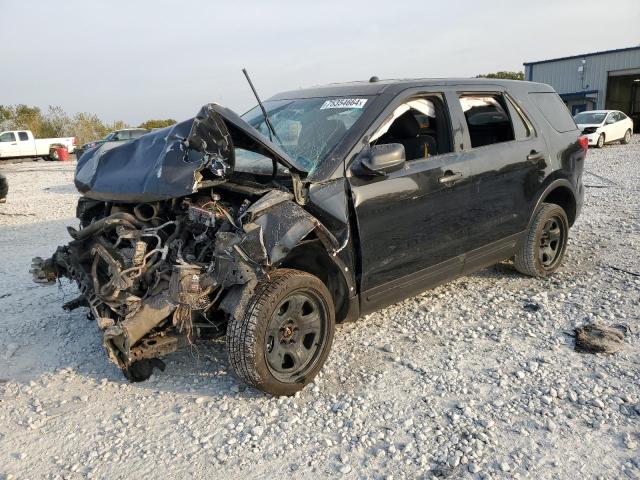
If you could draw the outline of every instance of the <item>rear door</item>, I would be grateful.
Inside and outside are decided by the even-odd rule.
[[[30,156],[36,154],[35,149],[35,144],[33,140],[29,138],[28,132],[24,131],[17,132],[17,138],[19,155],[24,156]]]
[[[448,102],[456,108],[456,112],[465,128],[463,160],[469,164],[471,189],[469,208],[469,224],[464,272],[472,271],[485,265],[489,265],[510,256],[521,233],[525,230],[529,220],[530,205],[545,176],[544,172],[549,162],[545,140],[536,132],[531,121],[514,99],[503,90],[469,89],[465,87]]]
[[[624,136],[628,127],[624,121],[625,117],[620,111],[614,112],[615,123],[614,123],[616,135],[615,139],[622,139]]]
[[[470,218],[468,204],[472,189],[468,179],[469,175],[467,163],[458,147],[458,135],[452,142],[452,132],[460,132],[460,125],[452,127],[443,92],[432,92],[416,96],[408,94],[399,97],[381,114],[371,130],[373,139],[391,118],[399,119],[407,110],[402,111],[411,100],[432,101],[436,112],[432,117],[422,111],[414,114],[420,126],[418,134],[408,132],[404,138],[396,138],[403,133],[392,126],[375,142],[404,144],[408,157],[404,168],[383,176],[368,177],[355,175],[352,168],[347,174],[357,221],[361,259],[361,273],[360,277],[362,309],[365,312],[419,292],[460,274],[463,263],[462,256]],[[394,130],[398,131],[395,138],[383,141]]]

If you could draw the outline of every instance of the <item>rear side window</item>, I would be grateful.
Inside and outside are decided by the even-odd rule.
[[[467,94],[460,96],[460,103],[465,116],[471,142],[473,148],[514,140],[514,132],[504,99],[501,94]]]
[[[18,132],[19,140],[22,141],[27,141],[28,139],[28,134],[25,132]]]
[[[540,111],[551,126],[557,131],[561,133],[572,131],[578,129],[566,106],[555,92],[537,92],[529,94]]]
[[[134,130],[136,131],[131,131],[130,134],[132,139],[138,138],[142,136],[147,133],[146,131],[142,130]]]

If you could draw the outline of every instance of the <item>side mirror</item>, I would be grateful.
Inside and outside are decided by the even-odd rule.
[[[615,123],[616,121],[613,117],[609,117],[609,119],[608,117],[605,123],[607,125]]]
[[[406,159],[404,145],[397,143],[391,143],[372,146],[361,155],[360,159],[356,164],[354,171],[355,175],[384,175],[400,169],[404,166]]]

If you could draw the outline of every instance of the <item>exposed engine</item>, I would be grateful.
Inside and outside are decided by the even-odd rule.
[[[229,200],[221,198],[219,193],[211,191],[179,199],[136,205],[108,203],[82,198],[79,203],[77,215],[80,220],[81,230],[68,228],[73,241],[60,248],[50,260],[34,259],[32,272],[38,281],[48,283],[60,276],[70,277],[78,283],[81,296],[64,306],[68,310],[86,305],[104,333],[104,344],[111,359],[121,367],[131,380],[140,380],[148,377],[154,365],[164,368],[160,361],[148,362],[200,337],[224,335],[225,316],[218,308],[224,289],[230,286],[254,283],[268,265],[267,254],[261,239],[261,227],[252,235],[253,228],[244,221],[252,202],[245,196],[227,192]],[[290,194],[272,190],[266,197],[282,202],[291,198]]]

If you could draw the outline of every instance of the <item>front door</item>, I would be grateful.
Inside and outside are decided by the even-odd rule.
[[[0,136],[0,157],[12,157],[19,156],[19,148],[15,133],[13,132],[3,132]]]
[[[360,275],[362,311],[366,312],[417,293],[459,274],[462,270],[464,247],[470,221],[468,204],[472,188],[470,184],[468,167],[460,152],[452,150],[451,127],[443,95],[407,99],[391,111],[385,111],[380,117],[388,119],[372,137],[372,143],[402,143],[408,159],[402,169],[382,176],[358,176],[351,170],[348,174],[353,204],[357,220],[362,261]]]

